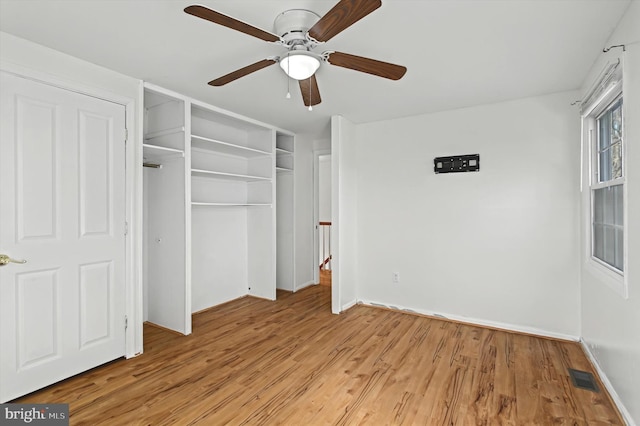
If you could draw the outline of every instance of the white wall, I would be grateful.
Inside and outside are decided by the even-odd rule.
[[[358,299],[500,326],[552,335],[577,337],[579,333],[578,222],[580,123],[577,108],[569,105],[579,95],[574,92],[563,93],[362,125],[357,126],[357,198],[341,200],[343,208],[357,209],[357,269]],[[480,172],[435,175],[432,160],[437,156],[480,153]],[[400,283],[392,283],[392,272],[400,272]]]
[[[192,275],[191,296],[191,312],[197,312],[241,297],[248,294],[249,281],[249,272],[248,268],[250,256],[248,242],[249,238],[247,209],[230,207],[221,209],[202,207],[193,207],[191,213],[192,229],[193,229],[191,246],[192,254],[191,271]]]
[[[605,285],[584,262],[581,269],[582,337],[602,371],[613,386],[617,398],[622,402],[627,421],[640,423],[640,329],[640,142],[640,1],[632,4],[607,45],[627,44],[623,65],[623,85],[626,157],[627,200],[626,225],[628,234],[627,261],[628,299],[624,298]],[[583,213],[583,244],[588,244],[588,216]],[[583,198],[583,211],[588,211],[588,192]],[[597,63],[590,74],[596,75],[602,67]],[[592,82],[587,81],[585,87]],[[585,182],[588,177],[585,172]]]
[[[332,313],[338,313],[357,303],[358,285],[358,241],[357,237],[358,229],[358,176],[359,172],[356,145],[356,126],[344,117],[333,115],[331,132],[332,172],[332,227],[331,231],[332,251]]]
[[[295,250],[295,274],[294,291],[314,283],[314,254],[313,193],[313,135],[297,134],[295,141],[294,159],[295,193],[295,240],[294,244]]]
[[[331,221],[331,155],[321,155],[319,158],[319,168],[318,172],[319,180],[319,221]]]

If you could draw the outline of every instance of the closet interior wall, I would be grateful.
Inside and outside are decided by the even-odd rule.
[[[277,246],[276,288],[284,290],[295,291],[294,235],[295,214],[294,209],[294,135],[276,131],[276,190]]]
[[[274,300],[275,296],[275,221],[274,204],[275,184],[274,175],[275,165],[274,154],[275,138],[274,129],[223,113],[206,105],[193,103],[191,108],[192,240],[192,313],[248,294]]]

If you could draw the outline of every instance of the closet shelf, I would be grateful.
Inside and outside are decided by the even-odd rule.
[[[181,126],[177,127],[164,130],[154,132],[150,132],[144,135],[144,140],[149,140],[157,138],[164,136],[175,134],[182,132],[185,130],[184,126]]]
[[[292,155],[293,153],[294,152],[285,149],[276,147],[276,154],[279,155]]]
[[[293,172],[293,169],[282,167],[277,166],[276,169],[277,172]]]
[[[225,207],[231,207],[238,206],[242,207],[259,206],[272,206],[272,203],[227,203],[205,202],[191,202],[192,206],[196,206]]]
[[[198,148],[220,153],[242,157],[249,158],[272,155],[270,152],[264,151],[235,144],[214,139],[196,135],[191,135],[192,145],[193,146]]]
[[[233,180],[250,182],[257,181],[269,181],[272,179],[269,177],[265,177],[249,175],[229,173],[206,170],[198,169],[192,169],[191,172],[192,176],[219,179]]]
[[[143,156],[144,162],[159,162],[168,159],[173,158],[184,157],[184,151],[178,149],[170,148],[149,144],[143,144]]]

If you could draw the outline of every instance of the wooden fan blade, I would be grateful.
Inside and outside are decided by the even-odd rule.
[[[306,106],[314,106],[321,103],[321,99],[317,82],[315,75],[312,75],[309,79],[303,80],[299,80],[299,84],[305,107]]]
[[[238,31],[261,39],[270,42],[276,42],[280,40],[278,36],[274,34],[258,28],[246,23],[231,17],[199,5],[193,5],[185,8],[184,11],[189,14],[212,22]]]
[[[326,42],[359,20],[363,18],[381,6],[381,0],[341,0],[318,21],[308,32],[309,36],[315,40],[321,42]]]
[[[277,62],[273,59],[265,59],[255,63],[242,68],[223,76],[209,82],[208,84],[214,86],[221,86],[266,67]]]
[[[330,64],[382,77],[394,80],[398,80],[403,77],[407,70],[406,67],[385,62],[358,56],[339,52],[334,52],[329,54],[328,61]]]

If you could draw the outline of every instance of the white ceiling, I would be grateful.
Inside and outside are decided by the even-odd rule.
[[[273,20],[278,13],[291,8],[305,8],[323,16],[338,0],[202,0],[198,3],[190,0],[0,0],[0,30],[221,107],[295,132],[312,133],[325,129],[331,115],[340,114],[355,122],[367,122],[495,102],[579,88],[604,44],[631,0],[383,0],[383,6],[315,51],[335,50],[404,65],[409,69],[403,80],[393,81],[326,64],[316,73],[323,102],[310,112],[303,106],[297,83],[292,80],[292,99],[286,100],[287,80],[277,65],[266,68],[222,87],[210,87],[206,82],[246,65],[283,52],[278,46],[186,14],[182,9],[191,4],[200,4],[272,32]]]

